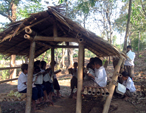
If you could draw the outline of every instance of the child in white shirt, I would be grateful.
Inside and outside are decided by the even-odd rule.
[[[19,76],[18,81],[18,86],[17,86],[19,93],[26,93],[27,91],[27,78],[28,68],[28,64],[22,64],[21,67],[22,72]],[[40,103],[38,99],[38,91],[36,87],[32,87],[32,98],[33,102],[32,100],[33,104],[34,110],[36,109],[36,104],[39,104]]]
[[[123,84],[126,88],[125,99],[126,101],[128,99],[128,97],[132,97],[133,95],[136,91],[136,89],[134,83],[130,77],[129,76],[127,72],[125,70],[123,73],[122,71],[122,76]]]
[[[107,83],[107,77],[105,69],[102,65],[102,61],[98,58],[96,58],[94,59],[95,71],[95,76],[91,75],[88,75],[92,77],[97,84],[101,87],[106,87]]]

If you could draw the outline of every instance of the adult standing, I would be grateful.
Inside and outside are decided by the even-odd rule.
[[[127,53],[126,54],[128,57],[125,61],[124,67],[126,72],[128,72],[129,75],[132,79],[134,76],[134,64],[135,54],[136,53],[132,52],[132,48],[129,44],[127,47]]]

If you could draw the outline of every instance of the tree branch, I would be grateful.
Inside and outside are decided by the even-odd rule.
[[[7,18],[12,22],[13,22],[13,20],[10,15],[5,14],[1,11],[0,10],[0,15],[1,15]]]

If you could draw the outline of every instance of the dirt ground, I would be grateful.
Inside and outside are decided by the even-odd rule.
[[[59,73],[57,76],[61,88],[60,92],[63,97],[59,99],[54,100],[54,106],[53,106],[46,104],[39,107],[39,110],[36,111],[36,113],[75,113],[76,104],[76,100],[69,98],[70,92],[70,80],[72,76],[67,73],[69,72],[64,72],[63,74]],[[121,99],[115,98],[112,99],[111,105],[109,113],[146,113],[146,100],[145,95],[141,95],[142,98],[143,96],[143,100],[142,102],[141,100],[139,104],[137,100],[133,101],[125,101]],[[97,100],[83,100],[82,109],[82,113],[102,113],[103,106],[105,101],[101,102],[101,99]],[[25,102],[1,102],[0,104],[2,109],[2,113],[24,113],[25,109]],[[146,62],[145,55],[146,57],[146,52],[142,52],[144,53],[141,53],[142,58],[136,58],[135,63],[135,73],[136,77],[146,77],[146,69],[145,64],[146,66]],[[8,92],[13,89],[16,89],[17,87],[17,80],[16,82],[12,82],[1,84],[0,85],[0,93],[4,93]],[[111,77],[113,72],[113,67],[111,63],[107,68],[106,70],[109,77]],[[137,81],[135,81],[136,84],[141,85],[141,83]],[[89,60],[86,60],[86,64],[88,61]],[[31,112],[34,113],[34,111]]]

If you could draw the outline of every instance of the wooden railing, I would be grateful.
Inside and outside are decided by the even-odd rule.
[[[0,71],[4,70],[15,69],[22,68],[20,67],[3,67],[5,68],[0,68]],[[14,78],[12,79],[4,80],[0,81],[0,84],[3,83],[16,80],[19,78]]]

